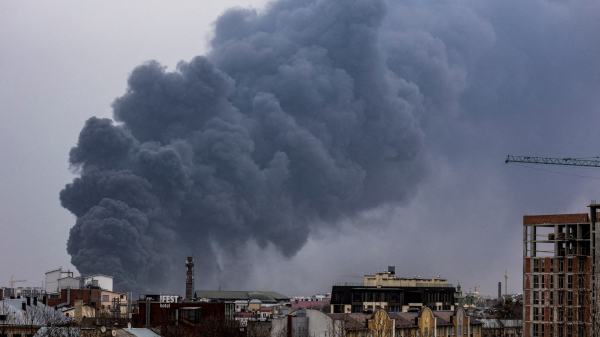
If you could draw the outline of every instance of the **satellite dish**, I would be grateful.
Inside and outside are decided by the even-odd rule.
[[[106,329],[103,325],[100,329],[102,333],[106,332]]]

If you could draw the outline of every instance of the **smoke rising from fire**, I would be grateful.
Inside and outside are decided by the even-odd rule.
[[[464,74],[457,70],[423,73],[433,83],[446,82],[431,86],[431,97],[424,97],[415,84],[402,77],[401,53],[411,46],[382,43],[381,25],[388,10],[383,0],[336,1],[301,1],[274,2],[263,12],[240,8],[228,10],[217,20],[210,53],[179,64],[173,72],[153,60],[135,68],[129,77],[127,93],[113,101],[114,120],[89,118],[70,153],[70,164],[78,176],[60,192],[61,204],[77,217],[66,248],[79,272],[113,275],[118,291],[155,289],[166,281],[173,268],[182,266],[185,255],[193,252],[205,278],[218,277],[217,249],[235,257],[250,241],[262,247],[272,246],[289,258],[301,249],[316,226],[336,227],[343,220],[378,206],[408,202],[428,168],[420,155],[424,137],[421,125],[427,111],[455,109],[456,97],[464,86]],[[437,58],[437,67],[448,67],[447,60]],[[456,83],[454,91],[445,90],[447,82]]]

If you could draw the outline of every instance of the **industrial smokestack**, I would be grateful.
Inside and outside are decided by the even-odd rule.
[[[501,299],[502,298],[501,291],[501,282],[498,282],[498,299]]]

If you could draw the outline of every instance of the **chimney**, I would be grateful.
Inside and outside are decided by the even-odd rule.
[[[22,310],[25,311],[26,311],[26,303],[24,302],[22,302]]]
[[[502,298],[501,293],[501,282],[498,282],[498,299],[501,299]]]
[[[47,303],[47,297],[45,294],[42,298],[42,302],[45,306]]]
[[[78,322],[81,321],[81,320],[83,316],[83,299],[77,298],[79,299],[75,299],[74,308],[74,317]]]
[[[27,306],[31,306],[31,299],[28,295],[26,298],[26,300]]]
[[[33,305],[36,306],[37,306],[38,299],[36,298],[38,297],[33,297]]]

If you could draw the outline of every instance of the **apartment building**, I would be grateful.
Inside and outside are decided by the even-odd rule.
[[[596,243],[598,239],[596,231],[597,211],[600,205],[594,202],[589,205],[590,213],[523,216],[523,246],[524,332],[524,337],[578,337],[591,336],[591,309],[594,296],[593,276],[596,263]]]

